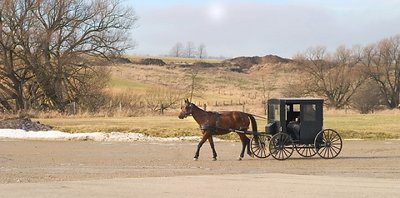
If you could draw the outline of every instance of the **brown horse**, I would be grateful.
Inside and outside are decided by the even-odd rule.
[[[181,112],[178,118],[183,119],[190,115],[192,115],[196,122],[200,125],[200,129],[202,130],[203,136],[197,147],[197,150],[194,157],[194,161],[198,159],[200,150],[205,141],[209,141],[213,154],[213,160],[217,160],[217,154],[214,147],[213,135],[222,135],[227,134],[231,132],[239,131],[243,131],[241,134],[241,132],[237,132],[241,140],[242,144],[242,149],[239,158],[240,161],[244,156],[244,152],[247,147],[247,154],[253,157],[253,155],[250,150],[250,141],[249,139],[243,132],[246,132],[249,127],[250,121],[252,125],[253,135],[257,136],[257,125],[253,115],[242,112],[234,111],[215,112],[205,111],[201,109],[194,104],[185,99],[185,105],[181,108]]]

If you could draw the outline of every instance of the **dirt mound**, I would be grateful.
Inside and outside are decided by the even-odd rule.
[[[151,58],[148,58],[140,60],[138,64],[147,65],[156,65],[163,66],[167,64],[162,60],[160,59]]]
[[[285,58],[280,57],[275,55],[267,55],[263,57],[261,57],[261,62],[262,64],[269,63],[292,63],[293,61],[293,60]]]
[[[248,70],[254,66],[259,65],[271,65],[288,64],[294,62],[290,59],[283,58],[275,55],[267,55],[263,57],[256,56],[250,57],[238,57],[226,60],[221,64],[224,66],[230,68],[234,68],[234,70],[230,69],[233,71],[241,71]]]
[[[37,121],[37,122],[32,121],[30,118],[8,118],[10,119],[0,120],[0,128],[5,129],[22,129],[28,131],[48,131],[52,129],[54,127],[47,125],[41,124],[41,123]]]
[[[238,57],[231,59],[225,60],[222,64],[225,66],[240,66],[240,68],[244,69],[248,69],[252,67],[253,65],[260,64],[261,62],[261,57],[255,56],[251,57]]]
[[[114,63],[125,64],[129,64],[133,62],[129,59],[124,57],[115,57],[110,60]]]

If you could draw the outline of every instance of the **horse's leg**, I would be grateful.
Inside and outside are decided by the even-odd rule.
[[[216,161],[217,159],[217,154],[214,147],[214,144],[212,135],[211,134],[209,138],[208,138],[213,154],[213,161]]]
[[[249,141],[247,137],[243,134],[242,133],[238,133],[239,136],[241,140],[242,144],[242,149],[240,155],[238,159],[241,160],[242,160],[244,156],[244,152],[246,147],[248,143],[247,142]]]
[[[252,151],[251,153],[250,144],[250,139],[246,137],[248,139],[247,146],[247,153],[250,157],[254,158],[254,155]]]
[[[247,147],[247,154],[252,157],[253,157],[253,155],[251,151],[250,150],[250,140],[246,135],[242,133],[238,133],[238,134],[240,137],[242,144],[242,148],[239,158],[239,160],[242,160],[244,156],[244,152]]]
[[[200,149],[204,143],[209,137],[210,136],[208,132],[207,131],[203,133],[203,136],[197,147],[197,150],[194,157],[194,160],[198,160]]]

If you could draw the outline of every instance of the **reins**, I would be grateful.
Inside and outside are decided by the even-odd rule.
[[[267,120],[268,119],[264,116],[261,116],[253,114],[249,114],[255,117]]]

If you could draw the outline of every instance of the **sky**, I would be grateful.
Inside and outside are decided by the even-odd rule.
[[[324,46],[330,51],[334,51],[339,46],[367,45],[395,35],[400,34],[400,0],[251,0],[134,0],[124,0],[128,5],[133,7],[138,19],[131,35],[136,44],[135,48],[127,53],[134,55],[148,55],[157,56],[168,55],[173,46],[179,42],[185,45],[190,42],[197,46],[205,44],[208,56],[218,57],[261,56],[271,54],[289,58],[311,47]]]

